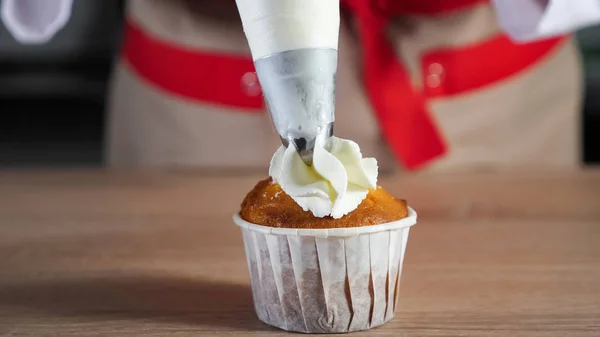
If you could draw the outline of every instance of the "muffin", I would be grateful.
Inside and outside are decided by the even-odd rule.
[[[378,225],[399,220],[408,216],[408,210],[406,201],[397,199],[391,195],[380,186],[369,190],[367,196],[355,210],[338,220],[328,216],[320,218],[314,216],[311,212],[303,210],[290,196],[285,193],[279,184],[275,183],[271,177],[259,182],[247,195],[242,202],[240,215],[243,220],[259,225],[280,228],[342,228]]]
[[[365,330],[381,325],[394,317],[402,264],[410,227],[416,223],[416,213],[408,207],[406,201],[397,199],[376,184],[377,164],[373,158],[362,158],[358,145],[351,141],[332,137],[327,145],[315,150],[312,167],[305,165],[293,148],[280,148],[271,160],[270,178],[260,181],[244,198],[239,212],[234,215],[234,221],[242,230],[255,307],[258,318],[270,325],[289,331],[309,333],[337,333]]]

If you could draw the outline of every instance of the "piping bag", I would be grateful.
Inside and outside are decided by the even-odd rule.
[[[308,166],[312,165],[313,151],[316,146],[324,147],[333,133],[335,101],[335,95],[340,17],[339,0],[236,0],[244,31],[250,47],[259,82],[274,126],[281,139],[284,146],[294,146],[302,159]]]

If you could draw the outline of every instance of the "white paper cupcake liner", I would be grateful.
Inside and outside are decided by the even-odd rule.
[[[285,330],[308,333],[338,333],[365,330],[381,325],[394,317],[397,301],[397,294],[410,226],[416,223],[417,213],[410,207],[408,217],[397,221],[374,226],[328,229],[293,229],[275,228],[257,225],[245,221],[236,213],[232,219],[242,230],[256,313],[260,320],[268,324]]]

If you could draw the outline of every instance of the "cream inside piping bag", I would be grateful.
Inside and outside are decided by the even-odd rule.
[[[340,20],[339,11],[339,0],[236,0],[243,26],[254,60],[282,52],[301,49],[309,49],[316,48],[337,50]]]

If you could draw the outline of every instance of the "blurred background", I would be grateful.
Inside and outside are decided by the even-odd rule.
[[[120,48],[120,37],[124,2],[120,0],[86,1],[74,1],[73,14],[69,23],[49,43],[40,45],[20,45],[0,23],[0,167],[55,166],[98,166],[102,164],[104,119],[107,84],[113,62]]]
[[[120,0],[75,1],[71,22],[48,44],[32,46],[19,45],[4,27],[0,25],[0,168],[17,167],[55,166],[59,167],[80,166],[94,167],[102,165],[103,157],[105,99],[108,80],[113,62],[120,48],[120,36],[124,2]],[[581,153],[585,164],[600,163],[600,95],[596,95],[600,90],[600,28],[591,28],[577,33],[584,59],[586,94],[582,111],[583,131],[581,138]]]

